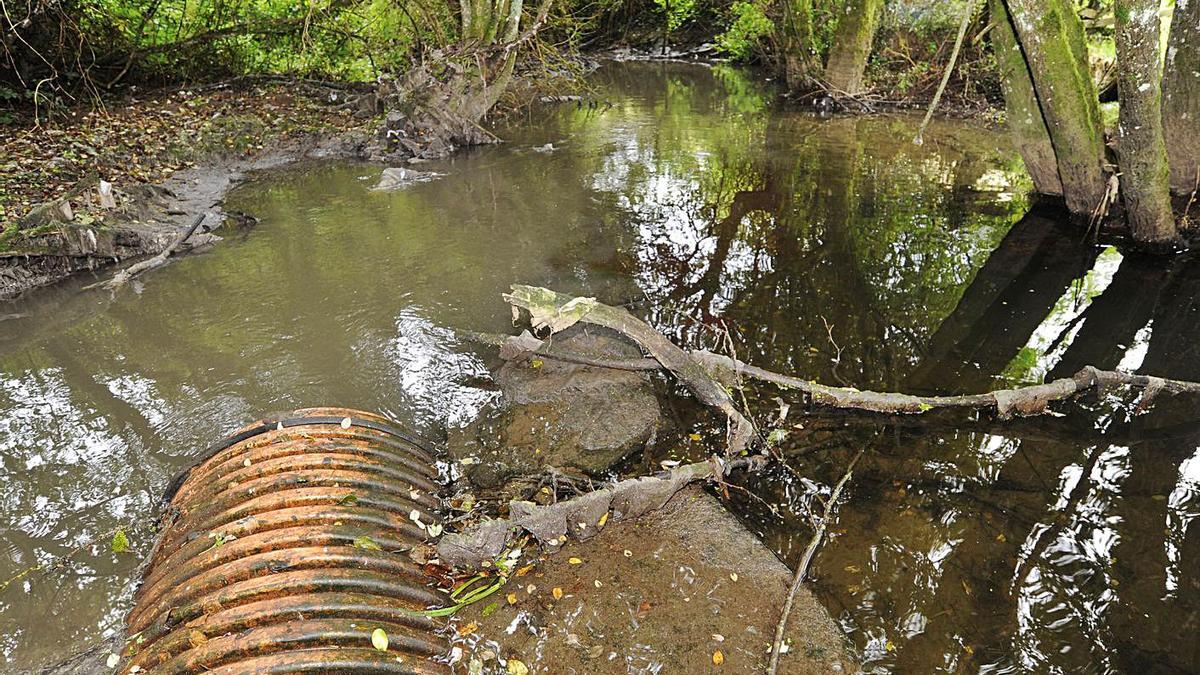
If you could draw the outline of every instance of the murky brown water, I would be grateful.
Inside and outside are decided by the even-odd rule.
[[[746,360],[825,381],[912,391],[974,391],[1071,372],[1086,363],[1200,380],[1200,266],[1186,259],[1166,265],[1079,242],[1079,235],[1025,209],[1019,167],[1001,136],[958,123],[937,122],[920,148],[910,143],[915,121],[902,117],[822,119],[772,108],[769,87],[733,69],[626,63],[595,74],[597,107],[566,104],[504,132],[510,142],[421,167],[446,176],[393,194],[368,192],[379,169],[342,163],[290,170],[244,188],[230,202],[263,218],[258,228],[155,273],[114,298],[66,284],[0,308],[27,317],[0,322],[0,581],[81,548],[68,562],[32,573],[0,590],[0,652],[10,670],[62,656],[114,629],[124,612],[136,556],[109,553],[107,532],[127,522],[136,553],[146,553],[152,536],[144,519],[169,477],[213,439],[265,411],[324,403],[379,410],[430,433],[467,419],[493,394],[485,384],[489,352],[456,337],[456,329],[507,331],[510,317],[499,295],[514,280],[631,303],[682,344],[714,344],[726,326]],[[866,449],[832,539],[817,558],[815,588],[861,651],[867,670],[882,672],[1192,672],[1200,670],[1200,531],[1200,426],[1196,400],[1163,400],[1147,415],[1122,398],[1107,397],[1068,408],[1068,416],[990,425],[952,417],[923,425],[831,415],[789,418],[784,448],[797,474],[780,471],[746,483],[778,510],[734,493],[734,509],[791,563],[811,535],[806,519],[858,448]],[[660,453],[691,454],[684,427]],[[711,420],[683,409],[682,419],[704,433]],[[773,411],[775,391],[750,392]]]

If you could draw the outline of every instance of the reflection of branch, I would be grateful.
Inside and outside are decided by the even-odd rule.
[[[1053,510],[1053,524],[1037,535],[1033,547],[1028,554],[1021,558],[1014,569],[1012,584],[1013,590],[1028,573],[1027,568],[1035,563],[1055,541],[1066,526],[1080,501],[1091,491],[1088,485],[1090,476],[1104,451],[1108,446],[1102,443],[1094,448],[1081,469],[1078,481],[1072,488],[1066,503],[1062,508]]]

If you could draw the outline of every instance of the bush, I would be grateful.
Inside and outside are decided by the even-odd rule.
[[[717,37],[717,44],[722,52],[738,60],[747,60],[761,51],[765,39],[773,33],[775,25],[758,2],[740,0],[733,4],[729,11],[731,19],[727,29]]]

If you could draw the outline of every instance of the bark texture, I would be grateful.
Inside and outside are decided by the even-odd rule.
[[[1170,31],[1163,84],[1163,99],[1164,129],[1171,169],[1171,186],[1177,193],[1190,194],[1200,181],[1200,0],[1177,0]]]
[[[1007,120],[1016,147],[1022,157],[1038,193],[1059,196],[1064,194],[1053,146],[1036,94],[1025,56],[1017,40],[1008,11],[1002,0],[990,0],[993,47],[1000,73]]]
[[[812,0],[784,0],[784,20],[782,40],[784,48],[784,67],[787,85],[791,91],[805,90],[811,86],[818,67],[818,56],[815,49],[812,13]]]
[[[854,95],[862,92],[864,74],[883,6],[883,0],[846,0],[836,31],[825,72],[825,81],[834,92]]]
[[[1007,6],[1021,46],[1026,58],[1055,152],[1065,200],[1069,210],[1077,214],[1090,214],[1103,199],[1106,191],[1104,139],[1097,94],[1088,63],[1083,27],[1071,0],[1008,0]]]
[[[1161,74],[1158,55],[1161,30],[1157,0],[1116,0],[1115,6],[1118,91],[1120,106],[1118,131],[1121,190],[1132,234],[1137,241],[1147,243],[1165,243],[1176,239],[1175,222],[1170,201],[1169,184],[1170,173],[1162,124],[1161,93]]]

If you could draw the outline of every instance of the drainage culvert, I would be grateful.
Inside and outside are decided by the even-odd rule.
[[[175,481],[168,490],[158,538],[126,622],[127,638],[119,672],[159,674],[334,673],[444,673],[446,668],[430,659],[446,652],[447,644],[432,632],[441,625],[420,610],[448,602],[407,552],[427,540],[426,526],[440,524],[434,454],[422,440],[376,415],[347,409],[323,408],[300,410],[250,425],[209,450],[198,464]]]

